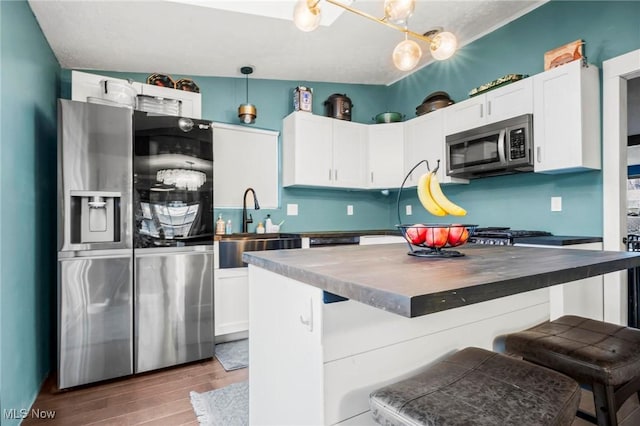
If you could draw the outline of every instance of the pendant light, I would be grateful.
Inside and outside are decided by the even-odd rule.
[[[253,73],[253,67],[249,66],[243,66],[240,71],[245,75],[246,79],[246,103],[241,104],[238,108],[238,116],[243,124],[253,124],[257,116],[257,110],[254,105],[249,103],[248,98],[248,76]]]

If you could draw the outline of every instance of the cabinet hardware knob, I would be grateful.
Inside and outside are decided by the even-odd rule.
[[[541,163],[541,147],[536,147],[536,162]]]

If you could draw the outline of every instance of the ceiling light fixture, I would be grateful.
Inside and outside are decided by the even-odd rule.
[[[245,66],[240,69],[241,73],[245,75],[246,79],[246,103],[241,104],[238,108],[238,116],[243,124],[253,124],[257,116],[257,110],[254,105],[249,103],[248,98],[248,76],[253,73],[253,68],[250,66]]]
[[[457,48],[457,38],[451,33],[436,29],[423,34],[417,33],[408,29],[408,20],[415,8],[415,0],[385,0],[384,5],[385,17],[377,18],[367,13],[334,0],[323,0],[328,3],[401,32],[405,34],[405,39],[397,45],[393,52],[392,58],[395,66],[402,71],[409,71],[417,65],[422,55],[422,50],[416,42],[407,38],[410,37],[427,42],[432,56],[435,60],[442,60],[450,58],[455,52]],[[294,23],[302,31],[313,31],[319,26],[321,18],[320,0],[298,0],[294,10]]]

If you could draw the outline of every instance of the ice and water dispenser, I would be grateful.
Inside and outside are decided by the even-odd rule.
[[[110,242],[120,242],[120,220],[121,192],[94,191],[71,191],[70,196],[71,218],[71,243],[76,244]]]

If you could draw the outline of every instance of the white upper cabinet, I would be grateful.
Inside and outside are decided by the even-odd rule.
[[[182,116],[201,119],[201,94],[197,93],[134,82],[133,81],[132,85],[138,94],[142,94],[172,100],[177,100],[181,102],[181,110],[180,115]],[[126,80],[105,76],[77,71],[71,71],[71,100],[86,102],[88,97],[92,97],[101,98],[102,92],[100,81],[105,79],[126,82]]]
[[[368,126],[368,166],[367,187],[375,189],[399,188],[404,177],[403,170],[404,158],[403,153],[404,127],[404,123],[399,122],[397,123],[389,123],[370,125]]]
[[[366,160],[366,137],[367,125],[334,119],[330,119],[333,125],[333,186],[352,188],[361,188],[364,184]]]
[[[291,114],[284,119],[283,126],[283,186],[311,186],[357,188],[363,188],[365,184],[366,160],[366,125],[344,121],[299,111]]]
[[[243,204],[242,196],[247,188],[253,188],[262,208],[274,209],[279,207],[279,197],[278,174],[279,170],[278,141],[279,132],[253,128],[245,126],[224,124],[213,122],[214,175],[214,204],[216,208],[241,208]]]
[[[405,122],[404,155],[404,176],[406,176],[417,163],[422,160],[427,160],[432,169],[437,166],[437,161],[440,160],[440,167],[437,172],[438,180],[442,183],[468,183],[468,180],[464,179],[452,178],[446,175],[446,150],[444,132],[444,118],[445,110],[441,109],[423,115]],[[426,164],[422,163],[419,167],[414,170],[408,177],[404,187],[416,187],[421,175],[428,171]]]
[[[558,173],[601,168],[600,137],[600,110],[599,77],[598,68],[592,65],[584,66],[581,60],[577,60],[534,76],[534,171],[545,173]]]
[[[533,112],[533,78],[526,78],[521,80],[476,96],[445,108],[445,136],[524,114],[529,114]]]

